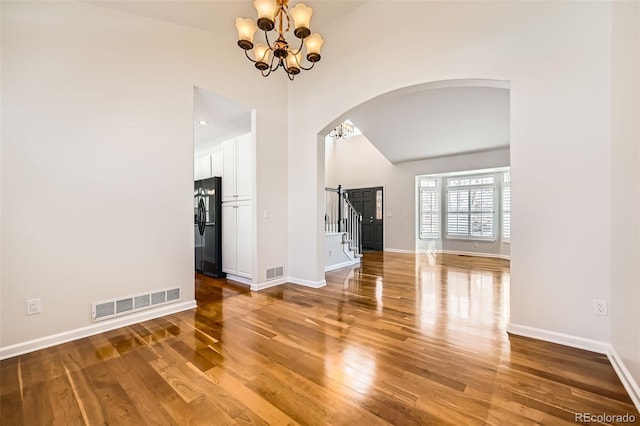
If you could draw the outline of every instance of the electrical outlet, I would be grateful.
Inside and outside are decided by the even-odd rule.
[[[26,301],[26,314],[29,315],[39,314],[41,311],[41,300],[38,298],[34,299],[30,299]]]
[[[602,315],[604,316],[608,315],[607,302],[606,300],[600,299],[594,299],[593,302],[593,308],[594,314],[598,315]]]

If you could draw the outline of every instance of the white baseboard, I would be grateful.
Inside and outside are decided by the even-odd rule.
[[[313,288],[320,288],[326,286],[326,280],[316,281],[311,281],[297,278],[293,277],[289,277],[288,282],[295,284]]]
[[[417,252],[414,250],[399,249],[393,248],[386,248],[386,247],[382,250],[385,252],[399,253],[414,254]]]
[[[355,259],[337,264],[328,266],[325,267],[324,271],[327,272],[337,269],[354,265],[359,264],[360,264],[360,258],[355,258]]]
[[[253,285],[252,279],[248,278],[242,277],[228,273],[227,272],[226,279],[228,280],[251,286]]]
[[[537,328],[509,323],[507,326],[507,331],[509,334],[513,334],[559,344],[567,346],[590,351],[602,354],[607,354],[609,351],[609,344],[604,342],[584,338],[557,332],[545,330]]]
[[[75,340],[145,321],[195,308],[197,304],[195,300],[165,305],[156,309],[147,310],[116,318],[95,323],[85,327],[60,333],[0,348],[0,360],[20,355]]]
[[[251,290],[254,291],[259,291],[265,289],[283,284],[289,281],[287,277],[283,277],[277,279],[271,280],[256,284],[252,284],[251,286]]]
[[[609,350],[607,354],[608,358],[626,390],[633,402],[637,410],[640,411],[640,387],[624,364],[623,360],[619,356],[611,344],[609,346]]]
[[[636,408],[640,411],[640,387],[631,374],[611,344],[566,334],[525,326],[510,323],[507,327],[508,333],[537,339],[576,348],[590,351],[607,355],[609,360]]]
[[[491,253],[471,252],[462,251],[444,250],[435,250],[434,252],[438,254],[450,254],[455,255],[474,256],[492,258],[497,258],[506,260],[510,260],[510,255],[496,254]]]

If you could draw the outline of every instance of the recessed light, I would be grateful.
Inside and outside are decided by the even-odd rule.
[[[203,125],[207,125],[208,123],[207,121],[201,120],[200,119],[199,124]]]

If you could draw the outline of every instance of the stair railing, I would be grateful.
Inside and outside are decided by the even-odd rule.
[[[339,184],[338,188],[331,188],[325,187],[325,232],[330,233],[343,233],[343,243],[348,243],[350,249],[354,251],[356,255],[362,255],[362,215],[358,213],[348,198],[348,195]]]
[[[345,234],[343,234],[343,242],[349,242],[350,249],[354,251],[357,256],[362,255],[362,215],[354,207],[348,198],[346,192],[343,197],[345,216]]]

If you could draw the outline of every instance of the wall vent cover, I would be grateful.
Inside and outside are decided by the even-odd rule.
[[[97,319],[101,319],[105,317],[109,317],[115,315],[115,306],[113,301],[109,302],[102,303],[94,304],[93,311],[93,318],[97,320]]]
[[[92,304],[92,317],[93,321],[99,321],[112,318],[169,303],[181,300],[181,288],[170,288],[132,296],[124,297],[106,301],[98,302]]]
[[[266,279],[269,280],[281,277],[285,276],[284,275],[284,267],[282,266],[276,266],[278,267],[268,268],[266,271]]]
[[[133,298],[128,298],[124,299],[118,300],[116,302],[116,313],[122,313],[126,312],[131,311],[133,310],[134,306]]]

